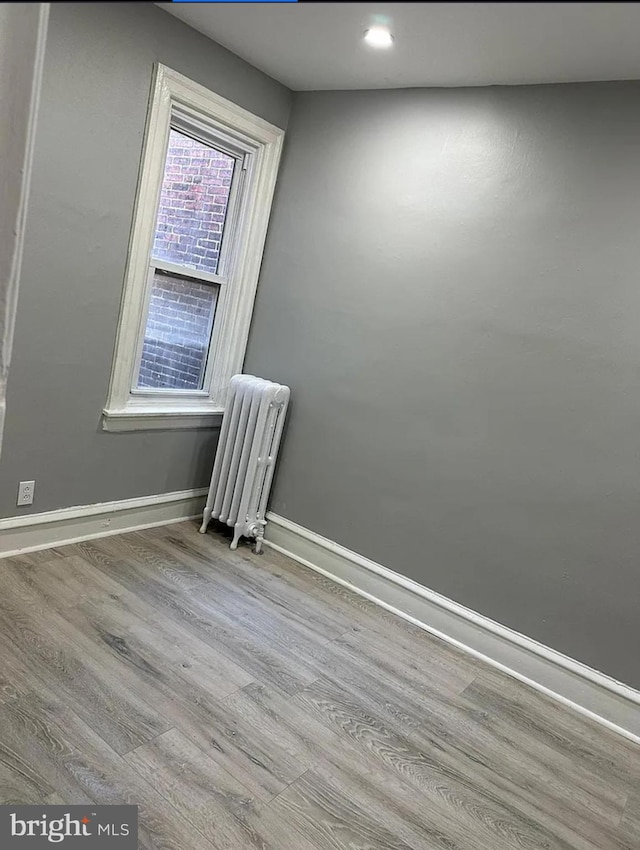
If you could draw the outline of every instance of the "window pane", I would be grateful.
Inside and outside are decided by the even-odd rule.
[[[202,388],[219,288],[214,285],[209,285],[156,271],[154,275],[138,381],[138,388],[174,389],[191,390]]]
[[[216,273],[217,269],[235,160],[226,154],[171,128],[154,240],[153,256],[166,261]]]

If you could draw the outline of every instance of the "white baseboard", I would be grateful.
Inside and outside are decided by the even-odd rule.
[[[634,741],[640,744],[640,692],[633,689],[581,663],[461,605],[340,545],[278,515],[271,513],[267,515],[266,544],[454,645],[523,682]]]
[[[208,489],[201,488],[56,510],[48,512],[0,519],[0,558],[119,533],[157,526],[196,517],[202,514]]]

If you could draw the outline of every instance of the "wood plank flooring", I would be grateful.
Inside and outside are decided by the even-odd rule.
[[[257,557],[246,547],[232,553],[225,538],[212,531],[203,536],[188,522],[81,543],[0,561],[0,803],[134,803],[140,806],[140,847],[146,850],[549,850],[637,850],[640,846],[640,748],[471,658],[327,580],[270,551]]]

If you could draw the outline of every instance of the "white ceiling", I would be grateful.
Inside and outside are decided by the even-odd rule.
[[[357,3],[215,3],[157,4],[283,83],[296,90],[511,84],[640,78],[640,3],[399,3],[379,4]],[[377,15],[387,16],[396,40],[391,50],[376,50],[367,46],[360,37]]]

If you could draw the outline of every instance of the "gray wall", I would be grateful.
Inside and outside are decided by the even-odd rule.
[[[0,126],[0,424],[0,447],[1,451],[6,404],[6,388],[11,356],[25,217],[25,203],[34,129],[33,108],[41,77],[41,45],[46,33],[46,5],[37,3],[0,3],[0,115],[3,119]]]
[[[640,82],[509,88],[296,94],[258,296],[246,368],[292,385],[294,401],[271,506],[275,511],[464,604],[630,684],[640,686],[638,616],[640,582]]]
[[[0,517],[207,485],[217,436],[217,431],[186,431],[110,434],[100,431],[100,414],[106,400],[120,302],[153,62],[162,62],[277,125],[285,127],[290,104],[290,91],[152,4],[52,4],[41,100],[12,367],[9,380],[4,444],[0,470]],[[16,508],[17,481],[35,478],[37,482],[34,508]]]

